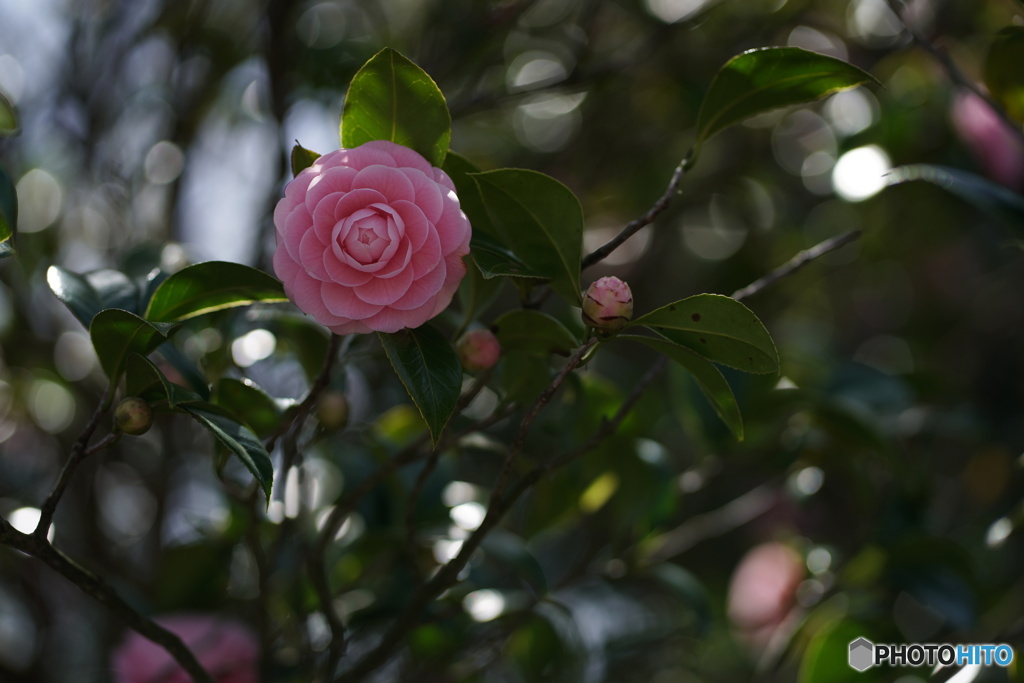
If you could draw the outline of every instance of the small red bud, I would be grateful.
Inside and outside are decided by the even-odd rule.
[[[616,333],[631,320],[633,311],[633,298],[629,285],[613,275],[599,279],[591,284],[584,294],[582,316],[584,323],[605,333]]]
[[[115,409],[114,418],[115,427],[123,433],[131,435],[141,435],[147,432],[153,424],[153,413],[148,403],[143,399],[136,397],[129,397],[122,400]]]
[[[468,331],[461,336],[455,345],[463,367],[467,372],[474,373],[491,368],[498,362],[501,352],[501,346],[496,336],[488,329],[482,328]]]

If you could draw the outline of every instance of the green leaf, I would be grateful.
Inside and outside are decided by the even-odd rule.
[[[0,138],[12,136],[16,134],[20,128],[16,109],[13,104],[1,90],[0,92]]]
[[[794,47],[766,47],[747,51],[730,59],[716,74],[703,101],[697,117],[697,131],[695,145],[697,149],[717,132],[753,116],[775,109],[813,101],[842,90],[868,82],[877,82],[873,76],[842,60]]]
[[[269,454],[252,430],[223,408],[209,403],[189,403],[180,405],[181,410],[190,415],[205,427],[245,465],[262,489],[269,504],[271,490],[273,479],[273,468]]]
[[[864,674],[849,666],[849,646],[851,642],[868,634],[868,629],[848,621],[829,624],[814,634],[805,650],[800,667],[798,678],[799,683],[852,683],[865,680]]]
[[[565,185],[550,177],[534,171],[515,169],[500,169],[473,175],[478,185],[487,213],[500,241],[509,246],[517,258],[532,272],[551,279],[553,288],[572,303],[581,302],[580,275],[582,251],[583,213],[578,199]]]
[[[458,294],[465,324],[467,324],[481,315],[492,305],[500,293],[504,282],[496,279],[486,279],[478,268],[472,255],[468,255],[464,260],[467,264],[467,274],[460,284]]]
[[[496,237],[496,231],[491,222],[483,202],[478,185],[472,176],[481,170],[465,157],[449,150],[444,162],[443,169],[453,182],[455,186],[461,209],[469,219],[472,226],[474,240],[480,235],[486,235],[492,238]]]
[[[155,352],[176,370],[192,389],[204,400],[210,400],[210,389],[208,380],[196,364],[170,340],[160,346]]]
[[[297,141],[292,150],[290,158],[293,176],[297,176],[301,171],[311,166],[321,155],[303,147]]]
[[[500,383],[503,391],[505,400],[526,404],[535,400],[551,381],[551,373],[546,360],[536,355],[517,351],[502,352],[501,362],[498,367]]]
[[[520,309],[507,312],[495,321],[493,328],[501,344],[503,350],[516,350],[537,355],[547,356],[552,353],[567,355],[578,346],[579,342],[569,330],[556,319],[540,311],[525,309]]]
[[[178,326],[166,323],[153,323],[143,319],[130,312],[119,309],[104,309],[94,316],[89,327],[91,339],[102,367],[112,382],[117,381],[123,372],[129,355],[135,353],[145,356],[154,350],[168,339]]]
[[[13,183],[2,166],[0,166],[0,259],[14,254],[14,238],[16,231],[18,212],[18,206],[16,190]]]
[[[140,292],[138,286],[124,273],[111,269],[103,269],[83,274],[77,274],[66,270],[58,266],[51,266],[47,271],[47,283],[53,292],[68,308],[83,325],[88,327],[96,314],[105,309],[115,308],[134,313],[138,312]]]
[[[256,302],[279,302],[287,300],[281,282],[262,271],[237,263],[212,261],[189,266],[171,275],[158,286],[149,303],[145,316],[147,320],[178,322],[208,313],[239,306],[249,305]]]
[[[631,340],[645,345],[667,356],[692,374],[701,390],[708,399],[716,412],[737,439],[742,441],[744,432],[739,408],[731,389],[719,370],[710,362],[687,348],[666,340],[650,337],[620,334],[617,338]]]
[[[386,353],[396,372],[425,421],[435,444],[455,408],[461,391],[462,369],[456,353],[446,338],[430,326],[424,326],[411,330],[405,330],[392,334],[379,334]]]
[[[512,533],[503,530],[497,529],[486,536],[481,544],[481,548],[487,556],[505,567],[517,582],[522,582],[528,585],[535,596],[545,596],[548,592],[548,584],[543,569],[522,538]]]
[[[451,119],[443,94],[428,74],[398,52],[386,47],[369,60],[353,77],[344,104],[340,128],[342,147],[353,148],[370,141],[387,140],[410,148],[418,152],[437,168],[443,165],[451,137]]]
[[[166,400],[169,408],[174,410],[179,404],[201,402],[203,398],[191,390],[170,381],[156,365],[147,358],[136,353],[131,353],[128,358],[125,371],[126,391],[127,396],[138,396],[151,402],[155,401]]]
[[[1009,116],[1018,121],[1024,121],[1024,72],[1021,67],[1024,62],[1024,26],[1011,26],[1003,29],[998,33],[992,43],[986,56],[983,68],[983,79],[994,99],[1001,104]]]
[[[487,235],[474,233],[471,240],[471,253],[478,269],[485,279],[490,279],[502,276],[548,280],[545,276],[530,269],[512,252]]]
[[[294,404],[294,400],[275,400],[249,379],[222,378],[218,384],[214,396],[214,402],[240,416],[262,438],[269,436],[278,426],[284,410]]]
[[[677,344],[684,346],[710,360],[750,373],[767,374],[779,372],[779,359],[775,346],[768,332],[758,318],[744,304],[725,296],[714,294],[700,294],[664,306],[634,320],[628,326],[646,325]]]
[[[1024,230],[1024,197],[1003,186],[971,173],[953,168],[931,165],[908,165],[893,169],[888,176],[888,185],[896,185],[910,181],[919,180],[934,184],[967,201],[1009,227],[1019,230]]]

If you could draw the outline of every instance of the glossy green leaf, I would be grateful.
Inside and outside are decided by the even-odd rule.
[[[0,166],[0,259],[14,254],[14,238],[16,231],[18,212],[18,204],[16,190],[14,184],[2,166]]]
[[[467,324],[481,315],[492,305],[500,293],[503,283],[500,279],[486,279],[476,265],[472,255],[468,255],[464,260],[467,266],[467,272],[458,289],[458,295],[465,323]]]
[[[967,201],[1009,227],[1018,230],[1024,230],[1024,197],[1005,187],[974,174],[954,168],[931,165],[909,165],[893,169],[888,176],[889,185],[896,185],[910,181],[919,180],[934,184]]]
[[[572,303],[581,301],[580,280],[583,222],[583,213],[579,202],[569,188],[551,177],[534,171],[515,169],[501,169],[472,175],[478,185],[488,215],[499,241],[508,246],[519,260],[535,273],[551,279],[553,288]]]
[[[223,408],[209,403],[188,403],[180,406],[181,410],[190,415],[211,432],[213,436],[237,456],[254,477],[264,493],[269,504],[273,475],[273,468],[269,454],[252,430]]]
[[[474,233],[470,245],[476,266],[485,279],[490,279],[503,276],[547,280],[547,277],[529,268],[510,250],[502,246],[494,239],[485,234]]]
[[[547,356],[552,353],[567,355],[578,346],[579,342],[569,330],[556,319],[540,311],[525,309],[518,309],[507,312],[495,321],[493,328],[501,344],[503,350],[518,350],[537,355]]]
[[[212,261],[189,266],[168,277],[155,291],[148,305],[145,316],[150,321],[177,322],[224,309],[260,302],[266,303],[287,301],[282,284],[276,279],[260,270],[236,263]]]
[[[750,50],[730,59],[716,74],[703,101],[697,117],[696,147],[727,127],[759,114],[775,109],[817,100],[836,92],[868,82],[877,82],[873,76],[842,60],[794,47],[770,47]]]
[[[297,176],[301,171],[311,166],[321,155],[303,147],[296,142],[292,150],[290,157],[291,168],[293,176]]]
[[[428,74],[401,54],[390,48],[385,48],[369,60],[354,76],[345,99],[341,121],[341,141],[344,148],[353,148],[370,141],[387,140],[410,148],[420,153],[434,166],[442,166],[448,149],[451,135],[451,119],[443,94]]]
[[[213,399],[216,404],[226,408],[243,419],[261,438],[266,438],[278,427],[282,415],[286,409],[296,402],[292,400],[275,400],[249,379],[222,378],[217,386]]]
[[[1024,26],[1010,26],[999,31],[992,43],[984,61],[983,74],[984,81],[994,99],[999,102],[1010,116],[1019,122],[1024,121],[1024,53]]]
[[[485,208],[479,187],[472,176],[481,170],[469,160],[457,153],[449,151],[444,162],[443,169],[453,182],[455,186],[461,209],[468,217],[472,226],[474,241],[478,236],[485,235],[493,238],[497,235]]]
[[[176,346],[172,341],[168,341],[159,347],[155,353],[176,370],[183,380],[187,383],[191,390],[197,393],[204,400],[210,400],[210,390],[209,381],[194,361]]]
[[[425,421],[435,443],[454,411],[461,391],[462,369],[454,349],[446,338],[430,326],[424,326],[411,330],[407,329],[397,333],[379,335],[386,353],[396,372]]]
[[[725,296],[714,294],[700,294],[664,306],[634,320],[628,327],[641,325],[648,326],[677,344],[685,346],[708,359],[743,371],[759,374],[776,373],[779,368],[779,359],[774,343],[760,320],[744,304]]]
[[[0,138],[15,135],[19,130],[20,126],[16,109],[13,104],[1,90],[0,92]]]
[[[698,386],[710,402],[715,411],[738,440],[743,440],[743,424],[739,408],[731,389],[722,374],[711,362],[687,348],[663,339],[633,335],[619,335],[618,339],[626,339],[641,343],[667,356],[685,369],[694,377]]]
[[[130,312],[119,309],[104,309],[94,316],[89,327],[90,336],[101,365],[111,381],[117,381],[123,372],[128,358],[132,353],[147,355],[165,342],[176,329],[177,325],[165,323],[154,323],[143,319]]]
[[[203,402],[202,397],[189,389],[171,382],[155,364],[147,358],[134,352],[128,356],[125,373],[126,391],[127,396],[138,396],[151,402],[166,401],[169,409],[174,409],[180,404],[186,403]]]
[[[140,293],[138,286],[124,273],[111,269],[103,269],[83,274],[74,273],[57,266],[51,266],[47,271],[47,283],[53,292],[68,308],[83,325],[88,327],[96,314],[105,309],[116,308],[134,313],[138,313]]]

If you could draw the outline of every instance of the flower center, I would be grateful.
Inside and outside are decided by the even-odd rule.
[[[388,219],[376,211],[371,210],[365,215],[354,220],[349,231],[342,244],[345,251],[358,262],[365,265],[376,262],[390,244],[390,239],[388,235]]]

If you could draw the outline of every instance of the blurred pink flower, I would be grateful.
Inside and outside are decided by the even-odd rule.
[[[999,183],[1014,189],[1020,189],[1024,183],[1024,146],[991,107],[983,100],[972,93],[964,91],[957,95],[952,106],[952,119],[957,133],[976,158],[988,176]]]
[[[447,308],[466,270],[461,258],[468,253],[471,230],[449,177],[413,150],[387,141],[372,141],[352,149],[341,149],[323,155],[288,184],[273,213],[278,237],[273,269],[283,282],[287,295],[298,307],[337,334],[392,332],[421,325]]]
[[[775,542],[768,542],[753,548],[742,559],[733,574],[728,593],[728,615],[743,638],[758,649],[766,647],[776,629],[782,624],[795,603],[797,589],[805,575],[804,563],[800,555],[788,546]]]
[[[461,336],[455,345],[463,367],[467,372],[474,373],[493,367],[500,360],[501,350],[500,342],[491,330],[483,328],[468,331]]]
[[[259,646],[255,635],[247,628],[236,622],[209,615],[181,614],[156,619],[157,623],[178,635],[196,656],[200,663],[218,683],[258,683]],[[191,678],[164,649],[132,631],[125,638],[113,655],[113,671],[116,683],[191,683]]]

